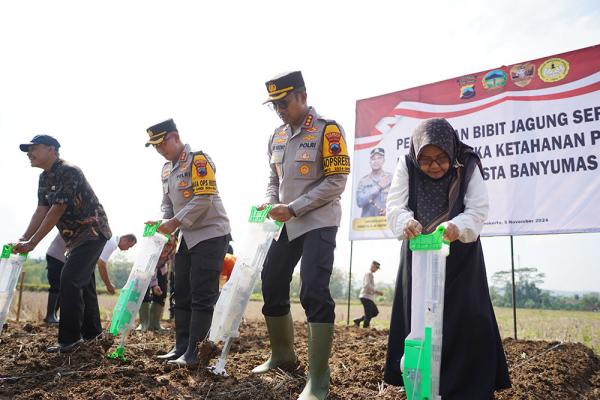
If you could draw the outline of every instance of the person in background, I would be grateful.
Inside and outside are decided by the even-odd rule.
[[[366,328],[370,326],[370,321],[380,313],[374,301],[376,295],[383,295],[383,292],[376,290],[374,280],[373,274],[380,269],[380,263],[376,261],[373,261],[368,272],[364,275],[362,288],[359,297],[364,309],[364,315],[361,317],[353,320],[356,326],[360,326],[360,323],[363,322],[363,327]]]
[[[115,235],[107,241],[97,262],[97,265],[100,276],[106,287],[107,291],[111,294],[115,294],[115,288],[112,283],[109,276],[107,267],[109,258],[117,248],[122,251],[126,251],[132,247],[137,243],[137,239],[135,235],[131,234],[127,234],[119,237]]]
[[[66,259],[65,253],[66,251],[66,245],[59,232],[53,240],[46,252],[47,270],[47,277],[49,285],[47,308],[46,316],[43,321],[50,324],[58,324],[59,320],[56,313],[59,309],[60,275]]]
[[[392,311],[384,378],[385,382],[398,386],[403,386],[400,364],[404,353],[404,340],[410,332],[412,255],[408,245],[409,240],[421,234],[429,234],[441,225],[445,227],[444,239],[450,242],[450,253],[446,260],[446,274],[444,304],[440,395],[444,400],[489,399],[494,398],[494,391],[510,387],[510,380],[505,356],[489,294],[483,253],[479,235],[487,217],[489,205],[480,158],[472,148],[461,142],[452,126],[444,119],[428,119],[419,124],[412,135],[409,154],[398,162],[387,201],[387,222],[394,235],[403,242]]]

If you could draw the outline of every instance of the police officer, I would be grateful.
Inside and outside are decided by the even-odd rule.
[[[198,364],[197,344],[206,337],[211,324],[213,311],[219,292],[219,278],[224,256],[230,236],[230,228],[229,221],[217,189],[215,174],[215,166],[209,156],[201,151],[193,152],[188,144],[183,143],[173,120],[169,119],[147,129],[149,139],[145,146],[153,145],[159,153],[167,160],[162,169],[162,179],[163,195],[162,208],[164,220],[157,231],[171,235],[178,227],[183,235],[175,259],[175,309],[176,341],[174,349],[159,358],[170,360],[171,364],[192,366]]]
[[[267,255],[261,277],[264,302],[263,309],[271,345],[271,356],[268,361],[254,369],[253,373],[263,373],[271,369],[297,364],[297,359],[293,346],[293,324],[290,312],[289,289],[294,268],[301,258],[300,274],[302,282],[300,299],[308,320],[308,338],[309,370],[306,385],[299,399],[324,399],[328,392],[330,376],[329,361],[334,328],[334,302],[328,289],[333,266],[336,235],[341,215],[340,197],[345,187],[350,165],[344,133],[340,125],[334,121],[323,118],[311,107],[307,106],[307,95],[303,78],[300,70],[277,76],[266,83],[269,96],[268,101],[284,123],[274,131],[269,140],[268,154],[271,168],[267,191],[267,203],[272,205],[269,215],[274,219],[285,223],[278,239],[273,241]]]
[[[32,166],[44,169],[39,178],[38,195],[38,205],[25,232],[13,250],[20,253],[32,251],[55,225],[66,243],[68,255],[60,276],[60,287],[59,292],[61,316],[59,323],[58,344],[47,349],[48,352],[67,352],[75,350],[83,341],[93,340],[102,333],[94,276],[95,265],[107,241],[112,235],[105,212],[94,192],[79,168],[59,158],[60,143],[53,137],[46,135],[37,135],[29,143],[21,144],[20,149],[27,154]]]
[[[357,205],[362,208],[361,217],[385,216],[385,205],[392,179],[392,174],[383,170],[382,168],[385,162],[385,150],[379,147],[372,150],[370,154],[370,166],[372,170],[369,174],[361,178],[358,184],[357,193]]]

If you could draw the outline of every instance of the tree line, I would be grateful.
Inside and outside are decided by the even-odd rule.
[[[515,273],[515,283],[516,305],[519,308],[565,310],[600,311],[600,295],[596,293],[576,294],[569,296],[557,295],[538,287],[544,283],[545,274],[534,268],[516,268]],[[495,272],[492,276],[490,294],[493,306],[501,307],[512,307],[512,297],[511,270]],[[28,290],[44,290],[48,288],[46,269],[46,261],[42,259],[28,259],[24,266],[25,275],[24,283]],[[116,288],[124,287],[133,264],[122,254],[116,253],[110,260],[108,264],[109,275]],[[348,299],[348,272],[335,266],[332,273],[330,281],[330,291],[334,299],[339,301]],[[378,283],[377,288],[382,291],[383,295],[378,297],[378,302],[392,303],[394,294],[394,285],[389,283]],[[357,302],[362,282],[362,275],[353,275],[350,291],[350,299]],[[299,274],[297,269],[290,284],[290,298],[299,298],[301,283]],[[100,293],[105,292],[104,284],[96,273],[96,285]],[[261,292],[260,281],[254,289],[254,298],[260,298]]]

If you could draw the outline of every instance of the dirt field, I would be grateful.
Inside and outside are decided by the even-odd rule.
[[[296,322],[296,346],[301,363],[297,371],[291,373],[279,371],[260,376],[251,376],[250,369],[267,359],[268,350],[266,330],[262,321],[250,321],[243,324],[240,337],[232,347],[227,367],[230,378],[214,377],[203,367],[192,370],[170,368],[153,357],[171,347],[172,331],[157,335],[134,333],[127,346],[128,362],[124,363],[106,359],[105,354],[110,342],[104,340],[82,346],[76,353],[62,355],[44,353],[45,348],[56,340],[56,329],[40,324],[9,324],[0,337],[0,399],[142,399],[295,399],[303,387],[306,365],[306,324]],[[589,349],[580,344],[562,344],[557,342],[517,341],[508,339],[504,342],[514,387],[498,394],[496,399],[600,399],[600,359]],[[396,388],[382,385],[381,379],[387,339],[386,330],[367,330],[353,327],[337,326],[332,359],[332,383],[329,399],[341,400],[354,399],[405,399],[404,395]]]

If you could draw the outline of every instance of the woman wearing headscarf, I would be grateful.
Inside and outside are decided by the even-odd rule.
[[[387,219],[389,227],[402,242],[400,263],[392,312],[384,379],[388,384],[403,386],[400,364],[404,351],[404,340],[410,331],[412,256],[407,241],[422,233],[429,234],[440,225],[446,226],[445,239],[451,242],[446,265],[440,394],[444,400],[457,399],[492,399],[494,391],[510,387],[510,380],[505,356],[489,294],[483,254],[479,236],[488,212],[488,199],[478,155],[468,146],[460,141],[452,126],[444,119],[430,119],[422,122],[413,132],[409,154],[398,162],[387,200]]]

